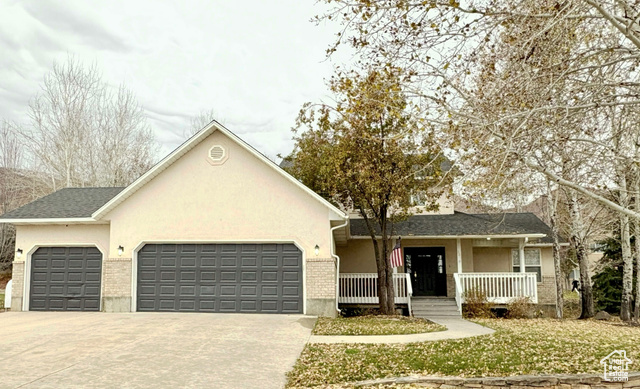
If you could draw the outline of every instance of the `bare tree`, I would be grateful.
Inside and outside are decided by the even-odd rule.
[[[424,120],[451,130],[453,143],[471,129],[475,129],[471,138],[475,144],[470,153],[486,158],[483,163],[518,163],[630,217],[639,216],[632,208],[618,204],[595,191],[594,180],[605,186],[612,184],[608,177],[612,164],[590,163],[590,181],[576,181],[558,175],[557,161],[545,159],[540,152],[553,147],[559,140],[577,150],[590,149],[590,155],[612,158],[613,152],[609,129],[600,132],[599,121],[607,107],[640,106],[636,68],[640,55],[640,42],[637,16],[640,6],[637,2],[578,0],[559,2],[548,0],[474,0],[417,2],[372,0],[330,0],[331,11],[319,17],[320,21],[338,21],[343,24],[335,44],[327,50],[330,54],[343,44],[350,44],[359,55],[362,63],[392,63],[409,71],[414,76],[406,80],[406,87],[423,105]],[[579,153],[573,151],[569,156],[583,158]],[[618,155],[613,161],[630,158]],[[568,133],[566,123],[574,122]]]
[[[197,115],[192,117],[190,121],[189,127],[184,130],[184,134],[185,138],[190,137],[198,132],[214,120],[222,121],[221,120],[213,109],[207,110],[201,110]]]
[[[85,67],[70,57],[64,64],[55,63],[52,70],[45,78],[41,92],[31,101],[29,113],[32,124],[21,133],[36,162],[49,176],[52,189],[56,190],[60,186],[113,186],[126,185],[150,168],[154,160],[157,147],[143,110],[137,102],[132,92],[121,85],[115,93],[103,80],[96,66]]]

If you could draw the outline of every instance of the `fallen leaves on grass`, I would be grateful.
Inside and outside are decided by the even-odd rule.
[[[565,373],[572,374],[601,372],[600,360],[614,350],[624,349],[637,366],[630,365],[636,371],[640,365],[640,327],[632,327],[619,322],[608,322],[569,320],[537,319],[506,320],[501,319],[482,319],[476,321],[497,330],[493,335],[470,338],[407,344],[308,344],[289,376],[288,387],[303,387],[350,382],[378,378],[416,374],[464,376],[509,376],[523,374],[548,374]]]
[[[319,318],[313,332],[316,335],[385,335],[422,333],[438,331],[442,331],[447,329],[443,326],[424,319],[400,316],[357,316],[346,318],[341,317],[335,318],[329,318],[323,317]]]

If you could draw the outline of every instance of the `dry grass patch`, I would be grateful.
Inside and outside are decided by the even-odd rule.
[[[387,335],[410,334],[433,332],[447,329],[443,326],[424,319],[401,316],[355,316],[357,317],[342,318],[344,317],[332,318],[320,317],[317,321],[312,334],[319,335]]]
[[[503,319],[477,319],[479,323],[497,330],[493,335],[462,339],[406,344],[308,344],[289,375],[288,387],[304,387],[351,382],[370,379],[416,374],[464,376],[509,376],[523,374],[598,373],[602,370],[599,361],[613,350],[624,349],[633,361],[640,361],[640,327],[633,327],[617,322],[540,319],[507,320]],[[640,370],[640,362],[635,362],[631,369]]]

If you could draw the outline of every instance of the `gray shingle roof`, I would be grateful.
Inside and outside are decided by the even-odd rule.
[[[403,236],[454,236],[477,235],[505,235],[528,234],[547,234],[545,238],[539,239],[543,243],[552,243],[551,230],[545,223],[532,213],[473,214],[468,214],[460,212],[454,212],[454,214],[444,215],[415,215],[402,222],[395,224],[393,234]],[[363,219],[351,219],[350,230],[352,236],[369,236],[365,223]]]
[[[38,219],[61,218],[81,218],[90,217],[94,212],[105,204],[123,190],[123,187],[111,187],[107,188],[68,188],[62,189],[41,198],[12,211],[6,213],[0,217],[0,219]]]

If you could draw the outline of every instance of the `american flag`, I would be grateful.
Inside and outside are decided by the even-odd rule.
[[[401,246],[401,239],[399,238],[396,244],[391,253],[390,257],[390,261],[391,267],[398,267],[403,265],[402,251]]]

